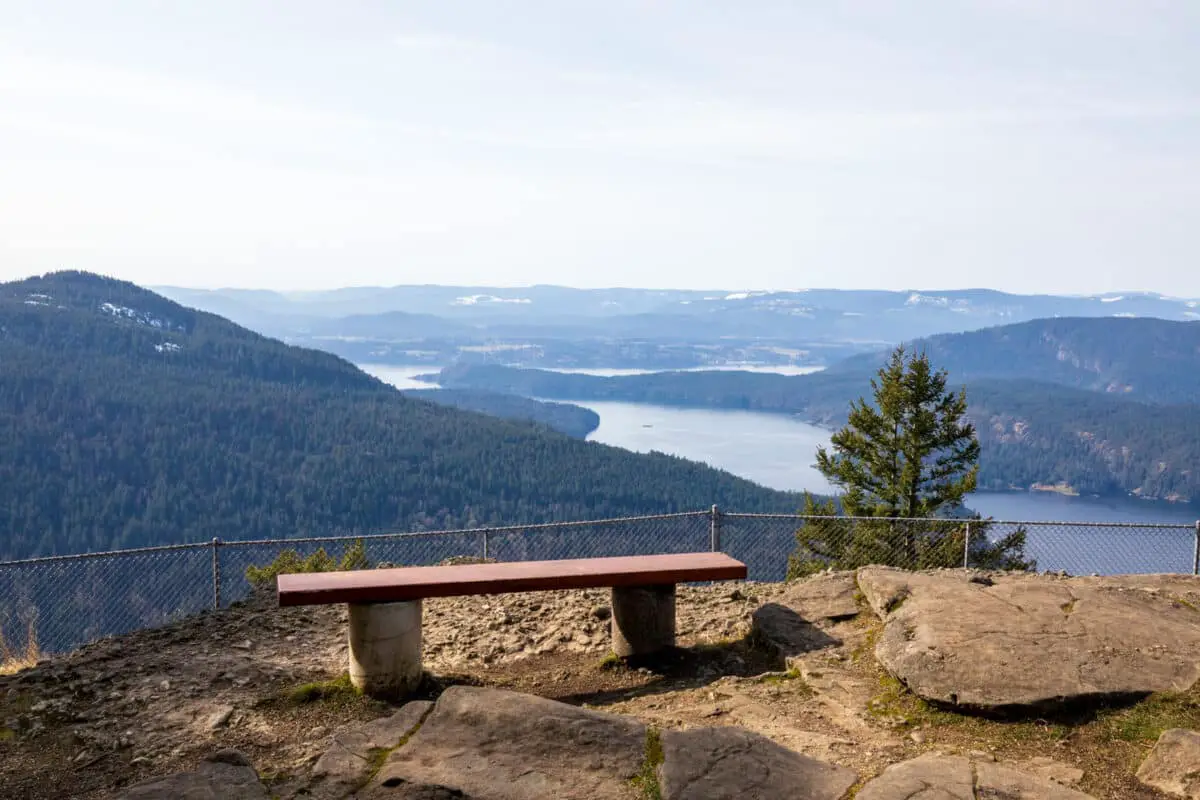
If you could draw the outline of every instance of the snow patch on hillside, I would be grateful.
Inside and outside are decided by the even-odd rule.
[[[743,300],[768,296],[774,294],[774,292],[766,291],[744,291],[742,292],[736,292],[725,295],[723,298],[705,298],[708,299]]]
[[[160,329],[172,327],[166,322],[145,312],[111,303],[106,302],[100,305],[100,310],[116,317],[127,319],[137,323]]]
[[[484,304],[531,304],[533,300],[525,298],[503,298],[492,295],[470,295],[455,298],[451,303],[453,305],[464,306],[468,306]]]
[[[946,307],[950,305],[950,299],[943,296],[935,296],[925,295],[914,292],[909,295],[905,302],[905,306],[930,305],[940,307]]]

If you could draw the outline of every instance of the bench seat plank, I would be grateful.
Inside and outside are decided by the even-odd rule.
[[[320,573],[280,574],[277,579],[279,606],[291,606],[348,603],[355,604],[400,602],[426,598],[548,590],[664,585],[688,582],[739,580],[747,578],[747,566],[720,551],[695,553],[437,566],[392,568]]]

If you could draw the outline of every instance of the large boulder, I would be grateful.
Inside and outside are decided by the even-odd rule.
[[[1157,583],[1144,575],[1135,578],[1079,579],[1029,574],[979,574],[953,570],[919,573],[870,566],[858,571],[858,586],[885,626],[874,651],[879,662],[920,697],[936,702],[986,710],[1052,706],[1079,701],[1138,696],[1159,691],[1189,689],[1200,677],[1200,613],[1191,602],[1181,602],[1182,597],[1200,589],[1200,578],[1165,577]]]
[[[816,624],[824,624],[852,618],[858,615],[860,610],[857,598],[858,590],[855,571],[841,571],[821,574],[805,579],[792,582],[779,594],[774,597],[775,602],[791,608],[804,618]]]
[[[661,736],[663,762],[658,771],[663,800],[724,800],[729,797],[744,800],[772,800],[786,797],[795,800],[841,800],[858,778],[852,770],[819,761],[785,748],[760,735],[733,726],[663,732]]]
[[[481,800],[596,799],[635,797],[632,780],[641,771],[646,751],[646,727],[635,720],[580,708],[537,697],[502,690],[457,686],[445,690],[418,731],[386,760],[373,785],[369,797],[413,797],[448,791]]]
[[[117,800],[228,800],[233,797],[242,800],[269,800],[269,794],[261,783],[251,762],[240,752],[232,750],[223,750],[209,757],[195,771],[179,773],[143,782],[129,788],[119,795]]]
[[[1200,732],[1181,729],[1171,729],[1162,733],[1151,752],[1138,769],[1137,778],[1142,783],[1170,795],[1188,800],[1200,800]]]
[[[985,797],[1009,800],[1095,800],[1088,795],[1041,776],[1029,774],[1007,765],[986,761],[974,762],[966,757],[929,754],[887,767],[882,774],[865,784],[856,796],[856,800],[974,800]]]
[[[752,614],[752,632],[760,643],[773,649],[785,660],[816,650],[838,645],[842,642],[825,630],[832,623],[857,616],[859,610],[856,598],[857,589],[854,572],[840,572],[821,575],[792,583],[771,601],[759,607]]]

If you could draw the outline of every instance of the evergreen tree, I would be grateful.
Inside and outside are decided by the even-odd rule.
[[[988,539],[986,522],[972,520],[969,555],[966,520],[935,517],[960,507],[965,496],[975,489],[978,470],[979,446],[973,425],[966,419],[966,391],[948,392],[946,371],[933,370],[925,353],[908,353],[903,346],[897,348],[871,381],[873,404],[862,398],[852,402],[847,425],[831,437],[833,453],[818,447],[816,466],[831,483],[842,490],[841,505],[845,516],[871,519],[834,521],[835,505],[806,500],[806,522],[797,533],[798,549],[789,561],[789,577],[806,575],[828,566],[845,569],[873,563],[915,568],[962,566],[965,557],[973,566],[1006,569],[1027,569],[1033,565],[1024,558],[1025,532],[1020,529],[993,543]]]
[[[833,456],[823,447],[818,448],[816,466],[829,481],[843,490],[843,505],[848,515],[915,518],[931,516],[944,507],[958,505],[976,486],[979,446],[973,425],[965,420],[966,402],[965,389],[956,394],[947,391],[945,371],[933,371],[925,354],[907,354],[903,346],[897,348],[871,382],[875,406],[860,398],[852,403],[847,425],[832,436]]]

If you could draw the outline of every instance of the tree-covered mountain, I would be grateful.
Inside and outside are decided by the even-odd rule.
[[[1112,395],[1035,381],[976,380],[967,383],[970,416],[977,426],[982,448],[979,488],[989,489],[1064,484],[1081,493],[1115,496],[1129,494],[1147,498],[1196,501],[1200,494],[1200,405],[1151,405]]]
[[[201,540],[343,534],[388,528],[424,529],[699,509],[715,503],[746,510],[794,511],[799,499],[684,459],[657,454],[641,455],[572,438],[531,423],[498,419],[408,397],[331,354],[284,345],[207,313],[194,311],[131,284],[69,271],[0,286],[0,558]]]
[[[831,425],[843,423],[849,401],[866,392],[874,368],[863,371],[827,371],[797,376],[733,370],[673,371],[631,375],[601,376],[489,365],[456,365],[428,375],[429,379],[446,388],[475,389],[560,400],[624,401],[686,407],[746,410],[799,415],[810,421]]]
[[[1200,401],[1200,322],[1183,322],[1146,318],[1056,318],[983,329],[966,333],[933,336],[912,343],[959,380],[967,382],[983,378],[1035,380],[1119,395],[1150,403],[1184,403]],[[861,375],[877,368],[886,357],[878,352],[849,358],[831,367],[828,373]]]
[[[496,417],[534,422],[579,439],[584,439],[600,425],[600,416],[594,411],[577,405],[555,402],[546,402],[510,394],[468,389],[415,389],[402,392],[407,396],[490,415]]]
[[[935,366],[948,369],[952,385],[967,387],[970,417],[977,426],[982,447],[979,486],[991,489],[1063,484],[1083,493],[1196,500],[1200,494],[1200,404],[1200,324],[1112,317],[1108,319],[1050,319],[913,342],[911,346],[928,351]],[[850,401],[867,394],[881,355],[853,357],[819,373],[798,376],[726,371],[665,373],[608,377],[486,366],[460,366],[442,370],[437,380],[443,387],[474,388],[565,400],[618,400],[680,406],[750,410],[789,414],[830,427],[844,424]]]

